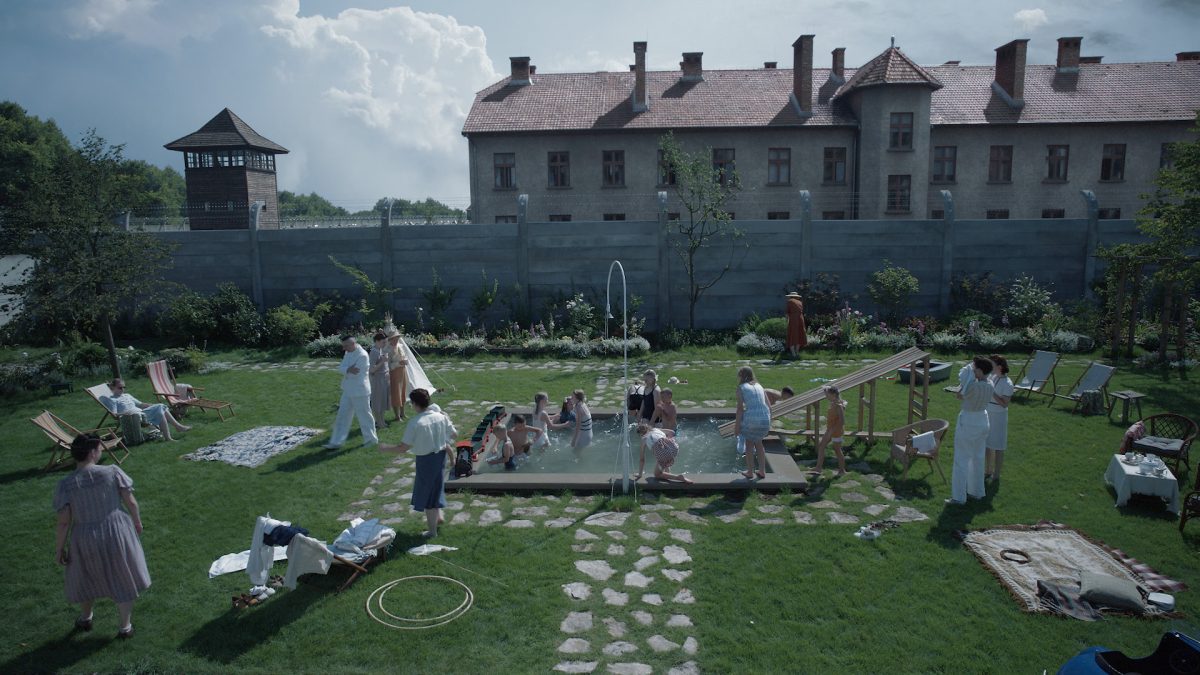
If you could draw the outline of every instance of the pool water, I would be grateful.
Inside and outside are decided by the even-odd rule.
[[[573,430],[550,431],[551,446],[542,450],[534,449],[526,460],[519,460],[515,473],[600,473],[608,475],[622,475],[622,465],[619,455],[621,444],[621,417],[593,418],[594,441],[586,448],[577,452],[569,446]],[[714,418],[681,418],[678,437],[680,450],[675,462],[669,471],[673,473],[703,474],[731,474],[745,470],[745,459],[738,456],[735,438],[721,438],[717,427],[729,420]],[[628,432],[628,441],[632,456],[630,474],[637,474],[641,439],[632,426]],[[476,468],[479,473],[504,473],[503,464],[488,465],[482,457]],[[653,452],[646,450],[645,476],[653,476],[655,461]]]

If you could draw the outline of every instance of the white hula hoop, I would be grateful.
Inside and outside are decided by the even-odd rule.
[[[370,617],[377,622],[388,627],[401,630],[422,630],[438,627],[451,622],[466,613],[473,606],[474,596],[473,591],[461,581],[448,577],[435,575],[415,575],[390,581],[371,592],[366,601],[366,608]],[[458,607],[439,616],[421,619],[402,617],[390,613],[383,605],[383,599],[387,592],[402,582],[420,579],[427,579],[450,582],[461,587],[464,592],[464,599]],[[402,622],[423,625],[405,625],[393,623],[377,615],[375,611],[375,604],[383,615],[391,619]]]

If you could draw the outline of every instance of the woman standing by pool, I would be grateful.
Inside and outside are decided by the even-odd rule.
[[[582,450],[590,445],[593,437],[592,422],[590,411],[585,402],[585,393],[578,389],[573,392],[574,401],[575,429],[571,445],[575,450]]]
[[[416,472],[411,503],[414,510],[425,512],[428,529],[423,535],[428,538],[435,537],[442,519],[441,510],[446,506],[444,488],[447,461],[453,459],[452,444],[457,433],[448,416],[438,410],[431,409],[429,394],[425,389],[413,389],[409,396],[417,414],[406,426],[401,443],[397,445],[379,444],[380,452],[397,453],[411,452],[415,457]]]
[[[765,393],[762,387],[756,380],[752,369],[748,365],[738,369],[737,405],[735,419],[735,435],[743,437],[746,447],[745,453],[747,470],[741,474],[748,479],[756,477],[762,479],[766,477],[766,456],[763,440],[770,428],[770,414]],[[755,456],[757,456],[760,469],[755,471]]]
[[[93,434],[84,434],[75,438],[71,446],[71,453],[76,462],[76,470],[58,483],[54,498],[54,507],[58,514],[56,533],[56,561],[66,567],[66,594],[68,601],[81,605],[81,613],[74,623],[77,630],[92,630],[93,604],[97,598],[112,598],[117,604],[120,616],[118,638],[133,637],[131,618],[133,602],[151,583],[139,537],[142,527],[138,502],[133,496],[133,480],[118,466],[98,466],[102,450],[100,438]]]

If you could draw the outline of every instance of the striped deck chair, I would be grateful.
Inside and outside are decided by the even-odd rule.
[[[70,458],[71,444],[77,436],[86,433],[95,433],[100,437],[103,451],[108,453],[118,465],[131,454],[113,428],[101,428],[81,431],[73,427],[49,411],[44,411],[30,421],[55,443],[50,460],[42,471],[48,471],[56,467],[65,460]],[[124,456],[119,456],[115,451],[116,447],[124,451]]]
[[[1101,391],[1102,401],[1108,401],[1107,385],[1115,371],[1115,366],[1107,366],[1094,361],[1089,364],[1087,369],[1065,394],[1059,393],[1060,390],[1066,389],[1066,386],[1056,387],[1048,404],[1052,404],[1056,398],[1063,398],[1074,402],[1072,413],[1078,412],[1084,392],[1091,391]]]
[[[169,406],[176,413],[181,413],[192,407],[198,408],[203,411],[210,410],[216,411],[220,419],[224,422],[223,411],[227,410],[234,417],[233,403],[203,398],[189,398],[181,393],[175,382],[173,374],[166,360],[147,363],[147,371],[156,396]]]
[[[1014,388],[1016,393],[1025,391],[1028,398],[1032,393],[1036,393],[1052,397],[1057,388],[1054,376],[1054,370],[1061,357],[1059,353],[1037,350],[1031,359],[1027,360],[1015,380]],[[1048,391],[1044,388],[1050,382],[1050,387]]]

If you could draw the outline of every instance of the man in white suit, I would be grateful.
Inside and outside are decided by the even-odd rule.
[[[369,357],[367,352],[358,344],[352,335],[342,335],[341,339],[345,354],[338,368],[343,375],[341,386],[342,392],[338,410],[330,440],[324,447],[337,450],[346,441],[349,434],[352,417],[357,417],[364,440],[364,446],[373,446],[379,444],[374,421],[370,408]]]

